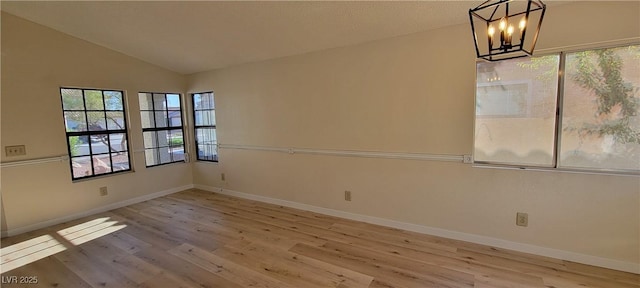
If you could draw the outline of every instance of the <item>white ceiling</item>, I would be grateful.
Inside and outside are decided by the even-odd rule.
[[[1,1],[1,10],[12,14],[179,73],[188,74],[245,63],[299,54],[397,36],[468,22],[468,11],[483,1],[428,1],[398,2],[388,1],[366,2],[362,1],[350,2],[295,1],[281,2],[202,1],[198,2],[177,1],[173,2],[123,1],[53,2]]]

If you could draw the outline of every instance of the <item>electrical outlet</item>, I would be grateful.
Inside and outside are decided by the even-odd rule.
[[[528,225],[528,215],[527,213],[517,212],[516,219],[516,225],[519,226],[527,227]]]
[[[5,155],[8,156],[17,156],[26,155],[26,149],[25,145],[16,145],[14,146],[6,146],[5,149]]]
[[[345,201],[351,201],[351,191],[345,190],[344,193],[344,197]]]
[[[106,186],[105,187],[101,187],[99,188],[99,192],[100,196],[107,196],[108,194],[108,190]]]
[[[221,181],[225,181],[226,180],[225,173],[221,173]]]

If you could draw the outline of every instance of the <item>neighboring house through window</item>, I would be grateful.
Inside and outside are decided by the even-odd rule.
[[[474,160],[479,163],[498,164],[523,167],[543,167],[636,174],[640,173],[640,45],[625,46],[564,53],[528,58],[521,58],[496,62],[478,62],[477,69],[475,138]]]

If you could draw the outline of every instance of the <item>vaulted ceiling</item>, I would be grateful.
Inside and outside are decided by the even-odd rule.
[[[141,1],[2,1],[0,7],[2,11],[12,14],[179,73],[188,74],[240,64],[350,45],[468,22],[468,9],[476,6],[483,1],[415,1],[411,2],[381,1],[328,2],[318,1],[253,2],[237,1],[161,1],[157,2]]]

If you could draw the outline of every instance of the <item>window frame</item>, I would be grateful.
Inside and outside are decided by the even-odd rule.
[[[557,85],[557,89],[555,113],[555,124],[553,137],[552,162],[552,166],[546,166],[526,165],[514,163],[510,163],[486,161],[478,161],[473,157],[473,166],[481,168],[497,168],[521,170],[544,171],[549,171],[573,173],[625,176],[640,176],[640,170],[633,170],[623,169],[566,167],[561,165],[560,161],[562,145],[563,113],[564,111],[566,64],[566,56],[570,54],[588,51],[606,49],[612,49],[631,46],[635,46],[640,45],[640,43],[619,43],[612,45],[589,47],[582,47],[578,49],[559,50],[535,55],[535,57],[539,57],[551,55],[558,55],[559,59]],[[475,153],[476,135],[475,123],[478,118],[487,117],[484,115],[477,115],[474,107],[474,146],[473,153]],[[475,92],[474,101],[477,105],[477,92]],[[475,82],[475,90],[478,87],[477,76]],[[487,62],[483,60],[477,60],[475,64],[482,62]],[[478,71],[476,67],[476,76]]]
[[[213,91],[206,92],[201,92],[191,93],[191,100],[193,111],[192,109],[193,122],[194,130],[193,128],[194,135],[194,139],[196,159],[198,161],[217,163],[219,162],[219,145],[217,139],[217,121],[214,113],[214,117],[215,123],[212,125],[198,125],[196,119],[196,111],[205,111],[212,110],[215,114],[216,109],[215,100],[215,95]],[[216,132],[216,137],[215,152],[214,159],[205,159],[201,158],[199,154],[198,143],[198,134],[197,132],[199,128],[213,128]],[[213,109],[204,109],[196,110],[195,95],[199,94],[211,94],[213,102]]]
[[[145,156],[145,166],[147,168],[177,163],[187,163],[187,152],[185,142],[183,102],[182,93],[160,92],[150,92],[140,91],[138,94],[138,101],[140,101],[141,94],[151,94],[151,110],[139,108],[139,110],[142,120],[142,112],[151,112],[153,115],[153,128],[143,128],[141,122],[143,141],[143,148]],[[172,151],[168,152],[172,161],[162,163],[160,160],[160,164],[148,165],[146,157],[146,151],[157,149],[159,154],[159,148],[166,148],[164,146],[159,146],[157,132],[162,131],[170,132],[172,130],[177,130],[179,129],[183,136],[183,141],[182,146],[184,155],[182,160],[174,160],[173,153]],[[167,95],[177,95],[179,99],[180,109],[178,110],[170,110],[167,104],[164,110],[157,110],[155,103],[155,96],[160,94],[164,95],[165,103],[168,103]],[[144,132],[152,132],[156,133],[156,144],[151,148],[147,148],[144,136]],[[180,111],[180,126],[170,126],[170,122],[169,111]],[[167,112],[167,122],[165,127],[157,127],[157,112]],[[180,145],[173,146],[169,143],[166,147],[170,149],[174,147],[179,147]],[[162,158],[158,155],[158,160]]]
[[[99,177],[105,177],[121,173],[125,173],[133,171],[133,164],[131,160],[131,153],[129,137],[129,130],[127,118],[127,104],[125,90],[112,89],[90,88],[81,88],[77,87],[61,86],[59,89],[62,108],[62,113],[64,124],[66,142],[72,182],[88,180]],[[107,136],[107,141],[108,149],[106,153],[93,153],[93,148],[91,144],[91,137],[97,135],[110,135],[113,134],[122,134],[126,142],[126,149],[117,152],[125,152],[127,155],[128,168],[114,171],[113,164],[113,158],[111,150],[111,138]],[[63,90],[78,90],[82,92],[83,110],[66,110],[64,104]],[[86,131],[67,131],[67,120],[64,112],[80,112],[84,113]],[[74,172],[73,159],[78,157],[89,157],[91,165],[91,175],[82,177],[75,177]],[[89,154],[75,157],[73,155],[70,141],[70,137],[81,137],[86,136],[89,142],[88,144]],[[107,126],[105,130],[93,131],[89,129],[89,121],[88,112],[104,112],[105,125]],[[87,104],[85,91],[100,91],[102,98],[103,110],[91,109],[87,109]],[[94,156],[98,155],[106,155],[109,154],[111,172],[98,174],[95,173]],[[119,92],[122,98],[122,110],[108,110],[105,100],[105,92]],[[108,129],[107,116],[108,111],[122,111],[124,129]]]

